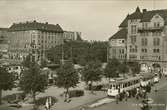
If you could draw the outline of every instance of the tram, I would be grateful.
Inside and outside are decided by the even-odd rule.
[[[109,86],[108,90],[107,91],[107,95],[111,97],[114,97],[118,95],[118,93],[122,93],[124,91],[129,91],[135,89],[139,87],[142,87],[147,86],[147,85],[152,83],[153,81],[152,82],[152,77],[148,76],[146,76],[140,75],[140,76],[125,78],[127,79],[117,80],[116,80],[110,83]]]
[[[120,93],[124,91],[128,91],[134,89],[138,87],[140,87],[140,82],[141,78],[139,77],[133,77],[129,78],[121,80],[117,80],[113,82],[112,81],[109,85],[109,87],[107,91],[107,95],[111,97],[114,97],[118,95],[118,94],[120,90]]]

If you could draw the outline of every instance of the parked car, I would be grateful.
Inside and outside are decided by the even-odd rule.
[[[158,73],[155,73],[154,79],[154,83],[158,83],[159,81],[159,77]]]

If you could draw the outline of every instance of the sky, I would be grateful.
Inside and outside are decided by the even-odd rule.
[[[82,38],[86,40],[99,40],[104,41],[108,40],[110,36],[117,32],[119,28],[118,27],[123,20],[124,20],[128,13],[130,14],[134,12],[138,5],[141,10],[144,9],[150,10],[163,9],[167,8],[167,0],[112,0],[0,0],[0,27],[10,27],[13,23],[17,23],[22,22],[31,21],[35,20],[39,22],[47,22],[51,24],[60,24],[60,26],[64,29],[62,30],[71,31],[77,31],[82,33]]]

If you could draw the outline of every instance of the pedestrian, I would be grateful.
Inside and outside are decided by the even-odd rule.
[[[92,86],[92,85],[91,81],[88,81],[88,84],[89,88],[87,89],[91,90]]]
[[[129,92],[127,90],[125,96],[125,100],[126,102],[129,96]]]
[[[49,100],[50,99],[46,98],[45,109],[46,110],[50,110],[49,107]]]
[[[139,93],[140,95],[139,90],[139,88],[137,88],[136,91],[136,96],[135,96],[138,101],[139,98]]]
[[[49,105],[49,110],[51,109],[52,103],[52,99],[53,98],[49,97],[49,103],[48,101]]]
[[[116,104],[118,104],[119,98],[119,94],[117,94],[116,97]]]

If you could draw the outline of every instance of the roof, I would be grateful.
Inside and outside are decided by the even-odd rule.
[[[148,11],[144,12],[141,20],[143,22],[149,22],[154,15],[159,14],[162,18],[166,19],[167,17],[167,9],[163,9],[165,10],[156,10]]]
[[[135,12],[131,13],[133,14],[128,14],[121,24],[118,26],[123,28],[126,27],[127,27],[128,21],[130,19],[141,19],[141,22],[149,22],[155,14],[159,14],[160,16],[166,20],[167,18],[167,9],[155,10],[147,11],[145,10],[147,9],[142,9],[146,11],[143,12],[141,12],[139,8],[140,7],[137,7]]]
[[[136,80],[140,80],[140,77],[130,77],[126,78],[117,79],[114,81],[110,83],[117,83],[118,84],[132,81]]]
[[[126,39],[127,35],[127,29],[125,28],[120,29],[119,31],[109,38],[109,40],[114,39]]]
[[[128,23],[128,18],[129,14],[128,14],[121,24],[120,23],[119,27],[127,27]]]
[[[140,11],[139,7],[137,7],[135,12],[128,16],[128,19],[141,19],[142,17],[142,13]]]
[[[9,31],[19,31],[34,30],[48,31],[57,32],[63,32],[63,30],[60,26],[59,24],[53,25],[55,24],[48,24],[47,22],[45,23],[41,23],[34,21],[32,22],[18,23],[19,24],[14,23],[9,29]]]
[[[120,25],[118,26],[120,27],[127,27],[128,23],[128,20],[131,19],[141,19],[142,17],[142,12],[141,14],[140,9],[141,8],[137,7],[135,12],[129,15],[129,13]]]
[[[9,29],[7,28],[0,28],[0,31],[7,31]]]

